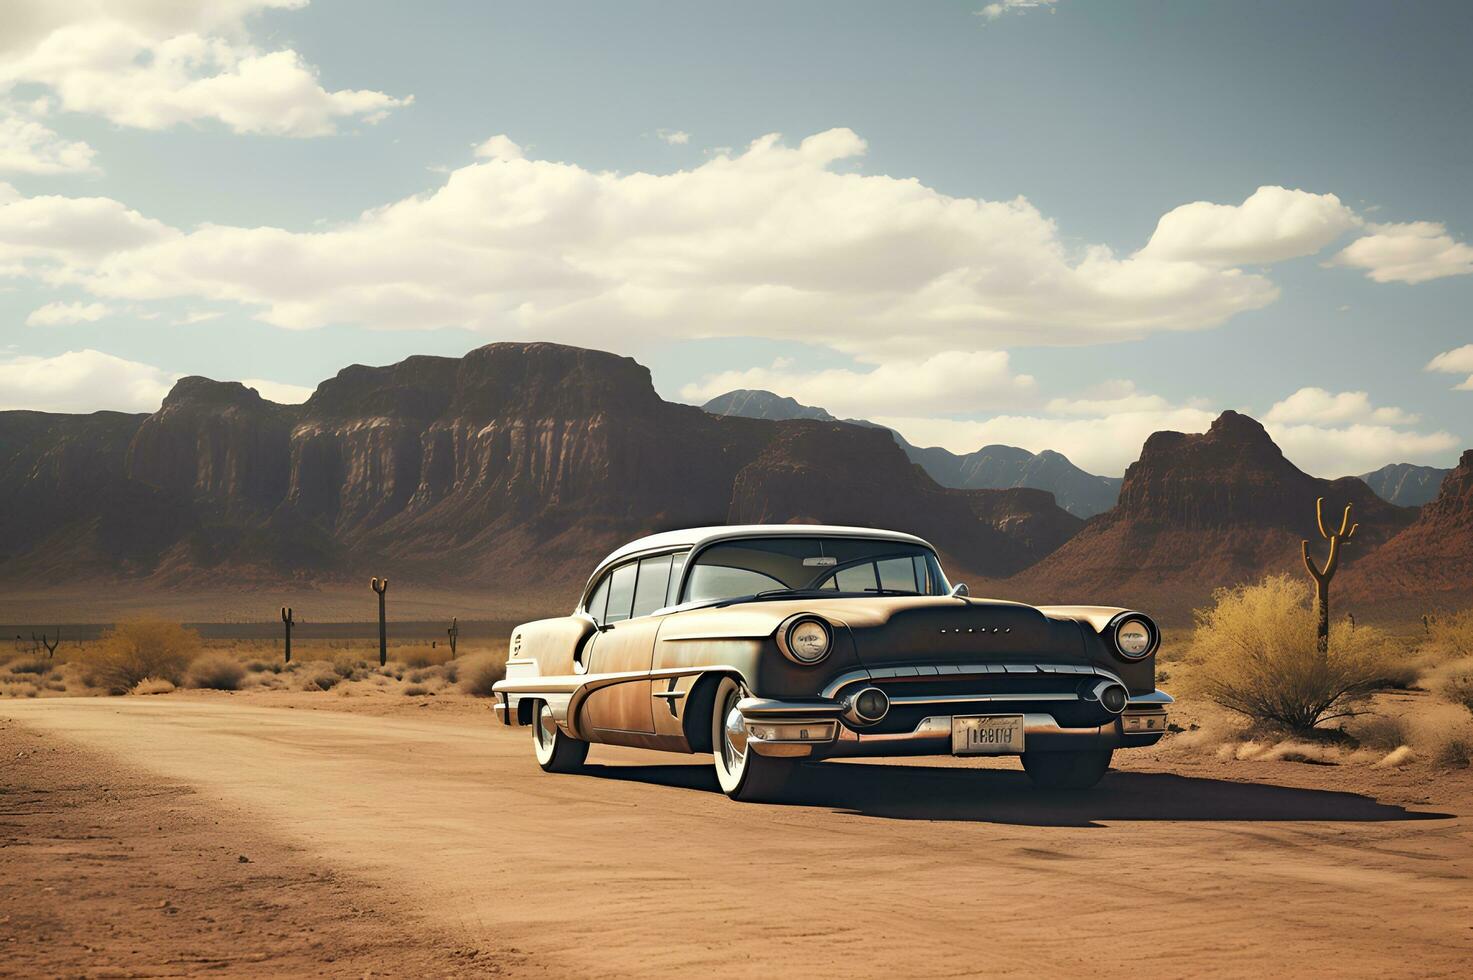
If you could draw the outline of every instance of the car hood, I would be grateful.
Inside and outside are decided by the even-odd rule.
[[[877,597],[817,598],[739,603],[717,609],[690,610],[673,617],[661,634],[663,638],[712,638],[758,637],[771,635],[780,623],[797,613],[811,612],[849,630],[858,659],[867,666],[904,664],[908,662],[949,663],[1051,659],[1078,662],[1086,659],[1085,634],[1075,616],[1052,618],[1033,606],[998,600],[952,597]]]

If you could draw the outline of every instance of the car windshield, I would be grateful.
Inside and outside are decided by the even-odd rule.
[[[830,594],[945,595],[950,589],[933,552],[925,547],[895,541],[849,537],[782,537],[740,539],[716,544],[701,551],[692,566],[682,601],[712,601],[759,597],[780,597],[794,593],[820,592]]]

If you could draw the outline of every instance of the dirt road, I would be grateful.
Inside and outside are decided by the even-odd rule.
[[[595,748],[588,775],[554,777],[536,770],[523,733],[492,727],[489,713],[418,718],[261,706],[225,697],[214,700],[136,699],[51,700],[0,703],[0,719],[68,750],[102,755],[147,785],[187,786],[221,821],[247,824],[281,845],[282,861],[329,866],[390,896],[405,918],[374,919],[389,936],[402,920],[407,950],[429,930],[478,957],[466,971],[566,976],[698,975],[874,976],[1014,974],[1171,976],[1313,974],[1464,975],[1473,956],[1473,837],[1467,779],[1394,802],[1320,788],[1231,781],[1125,759],[1094,794],[1047,798],[1030,790],[1016,763],[813,767],[802,806],[737,806],[717,792],[707,759]],[[124,860],[94,872],[88,888],[103,899],[135,870]],[[425,960],[398,964],[391,947],[374,953],[384,972],[425,972]],[[1316,767],[1291,766],[1312,784]],[[90,968],[82,952],[71,973]]]

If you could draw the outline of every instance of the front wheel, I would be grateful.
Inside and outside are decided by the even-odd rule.
[[[1024,752],[1021,757],[1023,767],[1036,787],[1043,789],[1084,790],[1097,784],[1109,767],[1113,750],[1106,750],[1046,751]]]
[[[539,764],[544,771],[555,773],[569,773],[578,771],[585,761],[589,748],[588,742],[575,739],[563,733],[557,725],[549,705],[544,701],[539,701],[536,706],[533,728],[534,751]]]
[[[797,765],[792,760],[760,756],[748,748],[744,721],[736,706],[745,694],[739,682],[729,676],[720,682],[713,702],[712,737],[715,769],[721,789],[732,799],[744,802],[770,802],[782,799],[796,773]]]

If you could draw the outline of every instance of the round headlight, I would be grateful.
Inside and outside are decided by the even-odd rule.
[[[781,650],[791,659],[805,665],[815,664],[824,659],[830,651],[832,644],[831,630],[827,623],[814,617],[799,617],[787,624],[779,633]]]
[[[1114,635],[1115,644],[1120,655],[1127,659],[1136,660],[1141,659],[1150,653],[1155,643],[1155,631],[1148,621],[1140,617],[1127,617],[1117,624]]]

